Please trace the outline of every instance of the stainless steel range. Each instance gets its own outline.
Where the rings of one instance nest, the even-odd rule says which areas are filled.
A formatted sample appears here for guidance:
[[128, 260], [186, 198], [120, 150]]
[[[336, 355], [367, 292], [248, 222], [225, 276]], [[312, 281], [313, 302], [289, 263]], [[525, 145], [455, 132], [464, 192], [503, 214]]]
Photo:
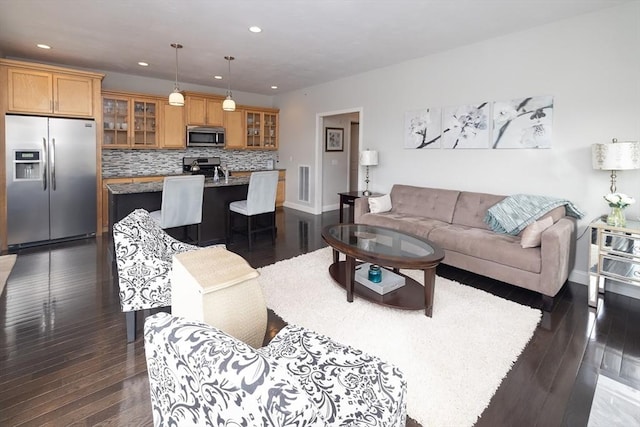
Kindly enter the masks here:
[[216, 177], [216, 172], [219, 179], [225, 179], [225, 171], [219, 157], [183, 157], [183, 173], [202, 174], [206, 177]]

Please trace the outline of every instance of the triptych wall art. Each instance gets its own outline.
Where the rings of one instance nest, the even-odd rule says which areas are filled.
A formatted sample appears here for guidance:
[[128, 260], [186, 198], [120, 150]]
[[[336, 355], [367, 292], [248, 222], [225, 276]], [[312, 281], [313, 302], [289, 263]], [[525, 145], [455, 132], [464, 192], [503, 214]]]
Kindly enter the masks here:
[[553, 110], [553, 96], [537, 96], [503, 101], [485, 102], [454, 107], [430, 108], [405, 113], [404, 147], [410, 149], [496, 149], [519, 148], [551, 148], [551, 137]]

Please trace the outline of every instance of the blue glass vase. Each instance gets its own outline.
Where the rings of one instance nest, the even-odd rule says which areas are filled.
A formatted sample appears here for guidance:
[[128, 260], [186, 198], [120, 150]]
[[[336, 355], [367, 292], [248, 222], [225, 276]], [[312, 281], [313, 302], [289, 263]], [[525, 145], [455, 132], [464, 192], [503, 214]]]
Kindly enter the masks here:
[[382, 272], [380, 266], [374, 264], [372, 265], [371, 265], [369, 269], [368, 276], [369, 281], [373, 282], [374, 283], [380, 283], [382, 279]]

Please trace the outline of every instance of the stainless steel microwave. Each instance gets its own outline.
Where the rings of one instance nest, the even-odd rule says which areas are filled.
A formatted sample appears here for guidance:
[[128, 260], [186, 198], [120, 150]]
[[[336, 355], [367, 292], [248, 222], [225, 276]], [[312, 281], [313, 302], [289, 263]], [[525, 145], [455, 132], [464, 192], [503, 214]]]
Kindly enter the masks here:
[[186, 138], [187, 146], [194, 147], [224, 147], [225, 143], [225, 128], [220, 127], [187, 126]]

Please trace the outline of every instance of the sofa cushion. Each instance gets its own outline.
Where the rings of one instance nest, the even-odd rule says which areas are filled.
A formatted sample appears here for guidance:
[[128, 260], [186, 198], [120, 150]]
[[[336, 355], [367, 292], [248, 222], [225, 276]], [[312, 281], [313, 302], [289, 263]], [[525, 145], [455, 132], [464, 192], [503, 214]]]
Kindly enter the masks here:
[[368, 213], [363, 215], [360, 219], [359, 223], [375, 226], [387, 227], [392, 229], [426, 238], [434, 228], [446, 226], [449, 223], [423, 217], [419, 217], [395, 213], [393, 211], [389, 212], [376, 214]]
[[484, 218], [489, 208], [505, 198], [505, 196], [482, 193], [462, 191], [459, 196], [456, 205], [452, 223], [472, 227], [484, 229], [490, 229], [487, 223], [484, 222]]
[[456, 202], [460, 193], [459, 191], [452, 190], [420, 187], [395, 184], [391, 191], [392, 212], [415, 217], [429, 218], [450, 223], [452, 222]]
[[458, 252], [481, 259], [491, 261], [538, 274], [541, 270], [541, 248], [522, 249], [520, 245], [520, 237], [496, 233], [490, 230], [475, 228], [454, 224], [433, 229], [427, 238], [446, 250]]

